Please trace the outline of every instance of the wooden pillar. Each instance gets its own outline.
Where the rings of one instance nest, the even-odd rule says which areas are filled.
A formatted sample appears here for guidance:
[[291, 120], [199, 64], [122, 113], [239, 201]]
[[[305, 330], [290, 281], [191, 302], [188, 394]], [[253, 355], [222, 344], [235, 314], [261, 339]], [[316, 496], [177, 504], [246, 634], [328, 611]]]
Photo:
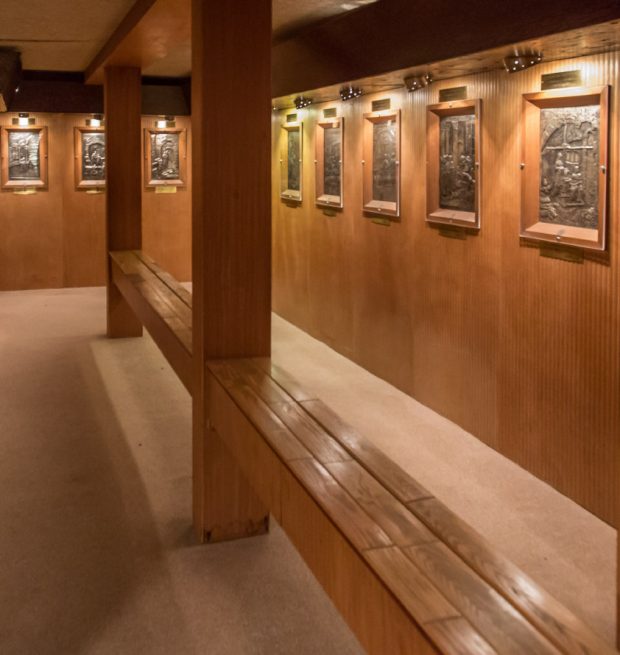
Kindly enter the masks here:
[[209, 421], [209, 376], [204, 366], [208, 359], [270, 355], [271, 269], [270, 140], [271, 122], [271, 0], [256, 0], [240, 3], [225, 3], [218, 0], [192, 0], [193, 263], [193, 338], [194, 372], [193, 419], [194, 525], [199, 538], [212, 541], [236, 538], [266, 531], [267, 510], [259, 503]]
[[[141, 175], [141, 70], [134, 67], [107, 67], [105, 73], [106, 166], [107, 171], [106, 186], [106, 251], [115, 250], [141, 249], [142, 238], [141, 217], [142, 200]], [[142, 335], [142, 325], [128, 305], [112, 280], [109, 256], [107, 266], [107, 333], [109, 337], [133, 337]]]

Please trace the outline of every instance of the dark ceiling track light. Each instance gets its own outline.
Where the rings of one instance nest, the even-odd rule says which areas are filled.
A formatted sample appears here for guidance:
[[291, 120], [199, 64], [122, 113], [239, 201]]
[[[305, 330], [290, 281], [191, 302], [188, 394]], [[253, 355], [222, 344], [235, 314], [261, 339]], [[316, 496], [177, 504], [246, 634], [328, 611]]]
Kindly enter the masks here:
[[543, 56], [542, 52], [535, 51], [506, 56], [503, 61], [506, 71], [510, 73], [514, 73], [531, 67], [542, 62]]
[[312, 99], [308, 97], [303, 96], [299, 96], [295, 98], [294, 102], [296, 109], [300, 110], [312, 104]]
[[362, 95], [362, 89], [359, 87], [355, 87], [348, 85], [349, 86], [344, 86], [339, 90], [340, 97], [342, 101], [347, 101], [358, 97]]
[[432, 74], [428, 73], [426, 74], [406, 77], [404, 81], [406, 87], [409, 92], [413, 92], [426, 87], [433, 82]]

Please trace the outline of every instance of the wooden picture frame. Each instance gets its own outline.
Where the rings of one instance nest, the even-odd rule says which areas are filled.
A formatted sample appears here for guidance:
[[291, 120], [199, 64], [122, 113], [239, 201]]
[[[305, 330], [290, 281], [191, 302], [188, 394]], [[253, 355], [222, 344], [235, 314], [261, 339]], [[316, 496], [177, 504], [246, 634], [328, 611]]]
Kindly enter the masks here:
[[480, 128], [481, 100], [477, 99], [438, 103], [427, 107], [426, 155], [427, 159], [426, 166], [427, 222], [476, 229], [480, 229], [480, 201], [481, 197], [480, 180], [481, 137]]
[[315, 154], [316, 173], [315, 177], [316, 191], [315, 203], [320, 206], [335, 208], [343, 208], [343, 156], [344, 118], [323, 119], [317, 123], [315, 146]]
[[385, 216], [398, 217], [400, 209], [400, 110], [384, 110], [364, 114], [363, 143], [363, 212]]
[[[105, 128], [75, 126], [74, 131], [74, 159], [75, 181], [76, 189], [100, 189], [105, 187], [106, 164], [105, 153]], [[92, 143], [88, 143], [90, 135]]]
[[30, 126], [8, 126], [2, 127], [1, 139], [1, 176], [3, 189], [36, 188], [46, 189], [48, 184], [48, 150], [47, 127]]
[[606, 247], [608, 180], [609, 86], [588, 88], [569, 88], [527, 94], [523, 95], [522, 136], [521, 224], [519, 233], [522, 238], [568, 245], [602, 252]]
[[283, 134], [280, 159], [281, 169], [280, 196], [283, 200], [301, 202], [303, 194], [303, 121], [292, 121], [282, 124]]
[[185, 186], [187, 170], [187, 142], [186, 129], [176, 128], [144, 128], [144, 182], [146, 187], [172, 186], [179, 187]]

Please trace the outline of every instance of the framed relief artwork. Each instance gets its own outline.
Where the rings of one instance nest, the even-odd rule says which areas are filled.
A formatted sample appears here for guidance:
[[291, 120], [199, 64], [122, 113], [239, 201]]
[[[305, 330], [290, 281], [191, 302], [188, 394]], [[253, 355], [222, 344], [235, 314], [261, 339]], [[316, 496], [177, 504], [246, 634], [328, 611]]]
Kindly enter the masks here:
[[144, 141], [145, 161], [144, 179], [146, 187], [169, 186], [184, 186], [186, 182], [186, 129], [157, 129], [146, 128]]
[[386, 110], [364, 114], [363, 143], [363, 208], [365, 212], [395, 217], [399, 217], [400, 183], [400, 110]]
[[608, 157], [608, 118], [609, 86], [591, 88], [561, 89], [523, 95], [522, 140], [522, 178], [521, 237], [603, 251], [606, 246]]
[[480, 225], [480, 100], [462, 100], [431, 105], [427, 107], [427, 178], [426, 182], [427, 204], [427, 222], [452, 225], [478, 229]]
[[6, 189], [25, 187], [32, 187], [47, 188], [48, 176], [47, 127], [19, 127], [2, 127], [1, 144], [2, 160], [1, 164], [2, 174], [2, 187]]
[[105, 186], [106, 172], [106, 161], [105, 132], [103, 128], [83, 127], [74, 127], [75, 150], [74, 151], [76, 188], [83, 189], [101, 188]]
[[316, 140], [315, 144], [316, 148], [316, 204], [318, 205], [336, 208], [343, 208], [343, 138], [344, 118], [334, 118], [321, 121], [317, 125]]
[[303, 143], [303, 123], [296, 121], [288, 122], [283, 125], [283, 136], [280, 162], [281, 166], [281, 172], [280, 195], [282, 199], [301, 202], [302, 198], [302, 165]]

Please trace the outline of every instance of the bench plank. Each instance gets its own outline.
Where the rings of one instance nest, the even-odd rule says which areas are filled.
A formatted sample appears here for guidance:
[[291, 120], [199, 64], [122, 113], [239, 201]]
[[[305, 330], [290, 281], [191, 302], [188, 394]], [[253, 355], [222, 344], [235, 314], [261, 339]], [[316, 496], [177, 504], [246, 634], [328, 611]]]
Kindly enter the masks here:
[[416, 482], [378, 448], [348, 425], [326, 405], [321, 400], [309, 400], [300, 403], [309, 414], [340, 442], [340, 444], [403, 503], [433, 496], [430, 492]]
[[409, 503], [409, 508], [419, 518], [474, 570], [504, 596], [565, 653], [573, 655], [602, 655], [616, 652], [574, 615], [547, 592], [530, 579], [507, 558], [493, 548], [485, 539], [436, 499], [428, 499]]
[[297, 402], [316, 399], [316, 395], [308, 392], [286, 371], [281, 367], [273, 363], [270, 358], [254, 358], [251, 360], [274, 380]]
[[444, 655], [498, 655], [497, 651], [490, 646], [472, 626], [468, 621], [462, 618], [453, 618], [430, 623], [425, 626], [426, 631]]
[[368, 472], [355, 461], [330, 463], [325, 466], [336, 479], [356, 500], [361, 506], [382, 528], [397, 546], [405, 546], [422, 544], [437, 541], [437, 536], [433, 533]]
[[443, 543], [436, 543], [407, 547], [402, 550], [427, 576], [442, 592], [447, 598], [498, 652], [507, 655], [547, 655], [556, 654], [560, 652], [501, 595], [473, 571]]
[[338, 483], [322, 465], [311, 459], [289, 461], [288, 465], [295, 476], [332, 521], [359, 552], [374, 548], [380, 548], [393, 545], [391, 541], [387, 535], [361, 508], [357, 503]]
[[271, 410], [276, 414], [299, 439], [302, 443], [320, 463], [324, 464], [347, 461], [351, 460], [351, 455], [315, 421], [295, 402], [289, 403], [275, 403], [270, 406]]
[[381, 579], [385, 581], [396, 597], [411, 614], [421, 626], [433, 621], [461, 616], [457, 609], [446, 599], [430, 581], [400, 549], [396, 547], [382, 548], [365, 551], [364, 556]]

